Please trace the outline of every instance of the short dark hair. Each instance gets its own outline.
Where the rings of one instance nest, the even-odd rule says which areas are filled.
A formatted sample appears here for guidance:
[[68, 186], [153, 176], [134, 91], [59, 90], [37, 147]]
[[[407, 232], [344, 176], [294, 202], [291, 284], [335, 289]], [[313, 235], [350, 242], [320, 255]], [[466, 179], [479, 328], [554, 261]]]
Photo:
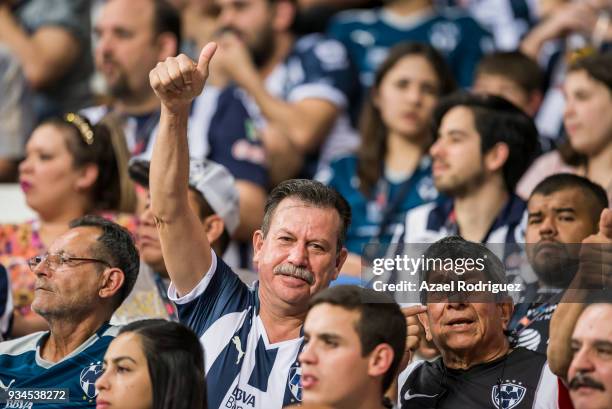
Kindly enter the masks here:
[[481, 143], [481, 153], [486, 153], [498, 143], [503, 143], [507, 145], [509, 150], [509, 156], [502, 169], [504, 181], [508, 192], [514, 192], [516, 185], [524, 173], [529, 167], [540, 152], [539, 138], [538, 131], [532, 118], [528, 116], [525, 112], [508, 101], [498, 96], [472, 94], [461, 91], [441, 100], [434, 114], [434, 137], [437, 137], [443, 117], [452, 109], [459, 106], [463, 106], [469, 108], [473, 114], [475, 127], [480, 137]]
[[309, 302], [309, 309], [320, 304], [329, 304], [340, 307], [350, 311], [359, 311], [360, 317], [356, 323], [355, 328], [360, 340], [363, 357], [373, 351], [376, 346], [385, 343], [390, 345], [395, 353], [390, 367], [383, 377], [382, 394], [388, 389], [396, 375], [405, 350], [406, 342], [406, 322], [398, 304], [388, 295], [384, 293], [352, 285], [341, 285], [328, 288], [316, 294]]
[[70, 222], [69, 228], [86, 227], [95, 227], [102, 231], [91, 251], [95, 257], [102, 259], [108, 262], [112, 267], [116, 267], [122, 270], [124, 274], [124, 284], [116, 296], [115, 308], [119, 307], [132, 290], [138, 276], [139, 268], [139, 254], [131, 235], [127, 230], [116, 223], [99, 216], [91, 215], [87, 215]]
[[479, 63], [476, 70], [476, 76], [482, 74], [497, 75], [508, 79], [515, 83], [527, 93], [530, 94], [537, 91], [542, 91], [543, 85], [543, 73], [536, 61], [519, 51], [501, 51], [485, 55]]
[[181, 33], [181, 17], [179, 11], [170, 3], [166, 0], [153, 0], [154, 8], [153, 32], [156, 37], [166, 32], [170, 33], [176, 37], [177, 43], [177, 52], [181, 45], [182, 38]]
[[294, 198], [314, 207], [323, 208], [332, 208], [337, 211], [340, 219], [340, 226], [338, 234], [337, 247], [337, 253], [341, 250], [345, 241], [348, 228], [351, 222], [351, 209], [345, 198], [335, 190], [317, 181], [306, 179], [291, 179], [279, 183], [272, 191], [268, 197], [265, 207], [262, 229], [264, 237], [267, 236], [274, 213], [281, 201], [288, 198]]
[[207, 397], [204, 368], [204, 359], [202, 347], [196, 335], [188, 328], [182, 324], [161, 319], [152, 319], [132, 322], [121, 329], [118, 334], [135, 333], [141, 342], [143, 351], [146, 358], [152, 387], [153, 399], [153, 409], [205, 409]]
[[[484, 266], [483, 273], [487, 279], [496, 284], [503, 284], [507, 283], [505, 267], [499, 257], [483, 244], [468, 241], [457, 235], [443, 238], [431, 244], [423, 254], [424, 260], [437, 259], [447, 260], [470, 259], [474, 260], [481, 259]], [[425, 282], [429, 283], [431, 273], [437, 272], [438, 273], [446, 272], [446, 270], [439, 271], [434, 267], [430, 267], [436, 263], [423, 263], [419, 273], [421, 282]], [[427, 304], [427, 291], [421, 291], [420, 296], [420, 300], [422, 304]], [[498, 300], [508, 295], [506, 291], [501, 291], [495, 295]]]
[[547, 196], [558, 191], [575, 188], [581, 190], [584, 195], [584, 199], [588, 198], [591, 206], [593, 215], [595, 222], [599, 221], [599, 216], [603, 210], [608, 207], [609, 203], [606, 191], [599, 185], [582, 176], [566, 173], [562, 173], [549, 176], [536, 185], [531, 194], [529, 199], [537, 194]]

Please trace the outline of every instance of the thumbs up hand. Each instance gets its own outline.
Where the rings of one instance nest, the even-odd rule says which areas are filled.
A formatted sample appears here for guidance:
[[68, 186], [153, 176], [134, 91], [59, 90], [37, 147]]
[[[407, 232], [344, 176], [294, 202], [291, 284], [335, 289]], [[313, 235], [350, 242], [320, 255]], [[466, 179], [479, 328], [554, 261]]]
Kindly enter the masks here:
[[155, 68], [149, 73], [149, 78], [151, 86], [165, 108], [173, 112], [178, 112], [187, 108], [188, 109], [193, 99], [202, 93], [202, 91], [209, 74], [209, 66], [211, 59], [217, 48], [216, 43], [211, 42], [204, 47], [201, 52], [197, 63], [192, 60], [184, 54], [174, 57], [169, 57], [163, 62], [159, 62]]

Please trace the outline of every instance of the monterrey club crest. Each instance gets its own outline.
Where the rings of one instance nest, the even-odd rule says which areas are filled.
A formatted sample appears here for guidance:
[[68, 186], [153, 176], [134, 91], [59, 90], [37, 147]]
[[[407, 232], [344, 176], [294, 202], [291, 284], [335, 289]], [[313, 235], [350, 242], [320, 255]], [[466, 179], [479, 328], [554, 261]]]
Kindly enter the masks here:
[[302, 368], [294, 364], [290, 369], [288, 377], [288, 387], [292, 394], [295, 399], [300, 403], [302, 399], [302, 389], [301, 380]]
[[80, 374], [80, 385], [85, 394], [87, 398], [93, 399], [97, 394], [95, 387], [95, 383], [98, 378], [102, 372], [102, 366], [100, 361], [91, 364], [83, 369]]
[[512, 409], [520, 403], [526, 394], [526, 389], [521, 382], [516, 383], [516, 380], [507, 380], [502, 384], [493, 386], [491, 396], [494, 406], [498, 409]]

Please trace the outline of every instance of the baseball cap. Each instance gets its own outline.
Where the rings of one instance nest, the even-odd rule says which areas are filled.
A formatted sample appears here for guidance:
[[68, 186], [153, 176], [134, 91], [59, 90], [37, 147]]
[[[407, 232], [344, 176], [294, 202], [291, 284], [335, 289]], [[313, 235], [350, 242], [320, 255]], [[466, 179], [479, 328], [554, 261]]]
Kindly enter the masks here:
[[[238, 192], [235, 186], [235, 179], [224, 166], [215, 162], [206, 160], [190, 160], [189, 186], [199, 192], [209, 204], [213, 211], [223, 219], [226, 228], [231, 237], [238, 227], [240, 219], [239, 212], [239, 199]], [[131, 178], [140, 185], [147, 187], [149, 186], [149, 175], [150, 161], [136, 157], [130, 160], [128, 170]]]

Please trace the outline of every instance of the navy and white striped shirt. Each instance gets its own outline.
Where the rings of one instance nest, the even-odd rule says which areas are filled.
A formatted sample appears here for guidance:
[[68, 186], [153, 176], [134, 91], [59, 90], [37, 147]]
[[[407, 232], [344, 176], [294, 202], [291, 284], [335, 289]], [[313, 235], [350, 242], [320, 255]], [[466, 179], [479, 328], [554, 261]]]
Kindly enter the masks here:
[[259, 314], [259, 298], [257, 281], [253, 287], [247, 287], [227, 265], [212, 252], [212, 263], [208, 272], [196, 287], [183, 297], [179, 297], [172, 283], [167, 294], [177, 304], [180, 321], [189, 326], [199, 337], [204, 349], [209, 408], [252, 408], [279, 409], [286, 405], [301, 402], [301, 369], [297, 361], [297, 357], [302, 347], [303, 337], [272, 344], [268, 340], [265, 328]]
[[[526, 203], [513, 193], [506, 204], [493, 222], [482, 243], [488, 245], [489, 249], [496, 253], [505, 264], [508, 283], [519, 283], [523, 286], [537, 279], [526, 261], [524, 249], [524, 240], [527, 218]], [[432, 243], [445, 237], [453, 235], [461, 235], [455, 216], [453, 198], [448, 198], [441, 202], [433, 202], [425, 204], [408, 211], [405, 218], [404, 231], [400, 239], [400, 243]]]

